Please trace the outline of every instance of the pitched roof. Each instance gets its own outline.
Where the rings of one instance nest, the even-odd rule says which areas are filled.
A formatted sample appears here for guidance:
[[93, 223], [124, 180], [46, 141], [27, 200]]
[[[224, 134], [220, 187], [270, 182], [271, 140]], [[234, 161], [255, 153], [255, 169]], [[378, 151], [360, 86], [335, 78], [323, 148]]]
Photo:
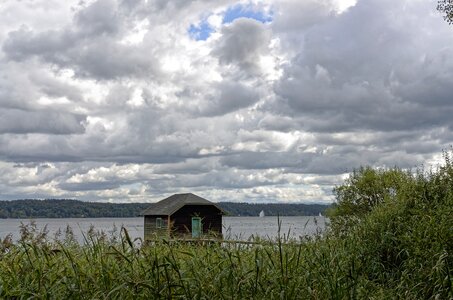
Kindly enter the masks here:
[[191, 193], [185, 193], [183, 194], [175, 194], [156, 203], [151, 204], [149, 208], [143, 211], [141, 215], [171, 215], [181, 208], [186, 205], [212, 205], [219, 209], [224, 215], [226, 212], [214, 203], [196, 195]]

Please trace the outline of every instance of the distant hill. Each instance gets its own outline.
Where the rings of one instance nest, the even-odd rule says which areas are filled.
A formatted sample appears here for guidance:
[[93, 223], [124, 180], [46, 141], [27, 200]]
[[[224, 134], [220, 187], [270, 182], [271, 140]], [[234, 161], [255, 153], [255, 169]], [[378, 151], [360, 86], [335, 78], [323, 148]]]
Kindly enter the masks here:
[[266, 204], [248, 203], [220, 202], [222, 203], [216, 203], [232, 216], [258, 216], [261, 211], [265, 211], [264, 212], [266, 216], [316, 216], [320, 214], [320, 213], [324, 214], [325, 210], [331, 205], [319, 204], [299, 204], [277, 203], [264, 203]]
[[[84, 218], [107, 217], [132, 217], [139, 216], [141, 212], [149, 206], [149, 203], [117, 203], [119, 204], [108, 203], [88, 202], [76, 200], [64, 199], [49, 199], [43, 200], [26, 199], [22, 200], [0, 201], [0, 218]], [[223, 209], [228, 212], [230, 216], [257, 216], [263, 210], [267, 216], [276, 215], [285, 216], [308, 215], [318, 215], [326, 210], [330, 206], [318, 204], [255, 204], [226, 202], [216, 203]]]
[[0, 201], [0, 218], [78, 218], [109, 217], [131, 217], [139, 215], [142, 210], [150, 205], [147, 203], [119, 203], [121, 204], [87, 202], [75, 200], [63, 199], [49, 199], [45, 200], [23, 199], [25, 200]]

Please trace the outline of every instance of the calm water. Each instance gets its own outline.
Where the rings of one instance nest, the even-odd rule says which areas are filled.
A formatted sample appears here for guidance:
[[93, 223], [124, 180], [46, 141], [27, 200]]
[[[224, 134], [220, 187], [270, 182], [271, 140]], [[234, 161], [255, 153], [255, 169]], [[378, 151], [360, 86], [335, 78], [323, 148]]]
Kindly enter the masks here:
[[[143, 217], [137, 217], [135, 218], [79, 218], [57, 219], [35, 219], [37, 228], [41, 230], [46, 226], [50, 237], [54, 237], [56, 233], [60, 230], [63, 234], [67, 226], [71, 227], [76, 237], [79, 241], [83, 241], [83, 237], [82, 232], [86, 233], [92, 225], [97, 231], [101, 231], [110, 236], [117, 233], [122, 226], [126, 228], [132, 238], [143, 237]], [[246, 240], [253, 236], [258, 236], [264, 238], [275, 238], [278, 234], [279, 225], [277, 217], [267, 216], [269, 217], [223, 217], [223, 234], [225, 238]], [[315, 217], [300, 216], [296, 217], [280, 217], [280, 234], [292, 238], [299, 238], [300, 236], [313, 235], [321, 231], [325, 228], [327, 220], [323, 217]], [[29, 219], [0, 219], [0, 238], [2, 239], [11, 232], [15, 241], [20, 237], [20, 223], [27, 224], [31, 223]]]

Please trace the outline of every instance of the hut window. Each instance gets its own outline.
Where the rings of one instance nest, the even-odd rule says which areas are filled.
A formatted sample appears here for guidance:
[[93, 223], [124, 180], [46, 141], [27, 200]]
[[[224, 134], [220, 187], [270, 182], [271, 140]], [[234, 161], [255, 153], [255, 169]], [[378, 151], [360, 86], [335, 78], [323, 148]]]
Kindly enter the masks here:
[[161, 218], [156, 218], [156, 228], [163, 228], [165, 227], [164, 220]]

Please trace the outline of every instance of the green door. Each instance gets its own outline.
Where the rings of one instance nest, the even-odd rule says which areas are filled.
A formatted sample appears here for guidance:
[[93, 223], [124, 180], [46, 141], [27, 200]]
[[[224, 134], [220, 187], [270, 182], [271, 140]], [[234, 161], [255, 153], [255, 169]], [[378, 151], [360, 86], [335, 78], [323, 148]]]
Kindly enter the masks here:
[[192, 217], [192, 237], [195, 238], [200, 237], [202, 233], [202, 227], [201, 218], [199, 217]]

